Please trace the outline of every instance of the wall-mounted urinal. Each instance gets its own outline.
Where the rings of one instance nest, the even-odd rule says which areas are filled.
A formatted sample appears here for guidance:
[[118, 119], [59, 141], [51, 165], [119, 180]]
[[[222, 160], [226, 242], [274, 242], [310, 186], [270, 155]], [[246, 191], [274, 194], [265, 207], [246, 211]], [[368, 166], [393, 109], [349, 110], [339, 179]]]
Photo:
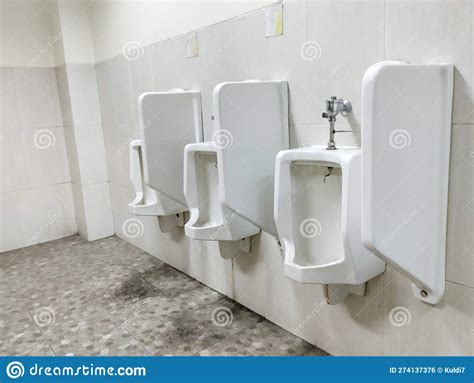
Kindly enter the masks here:
[[335, 290], [343, 298], [350, 292], [365, 290], [355, 286], [360, 285], [384, 271], [385, 264], [364, 247], [361, 238], [361, 149], [354, 147], [342, 147], [336, 150], [328, 150], [326, 146], [312, 146], [310, 147], [283, 151], [278, 154], [276, 161], [275, 196], [275, 220], [285, 259], [284, 264], [286, 276], [301, 283], [311, 283], [329, 285], [354, 285], [353, 291], [339, 287]]
[[284, 257], [285, 276], [302, 283], [324, 284], [324, 292], [328, 303], [335, 304], [343, 300], [350, 294], [366, 295], [366, 282], [384, 271], [386, 265], [363, 246], [360, 227], [361, 215], [361, 149], [357, 147], [338, 147], [335, 142], [335, 133], [346, 132], [335, 129], [337, 114], [347, 115], [353, 110], [350, 101], [333, 96], [326, 101], [326, 111], [321, 115], [329, 120], [329, 138], [327, 146], [314, 146], [279, 152], [276, 159], [275, 198], [274, 215]]
[[252, 81], [221, 83], [215, 89], [213, 95], [215, 122], [215, 130], [211, 141], [202, 143], [187, 145], [185, 149], [185, 196], [191, 215], [185, 227], [186, 235], [195, 239], [219, 241], [221, 255], [225, 258], [231, 258], [250, 250], [250, 237], [259, 233], [261, 229], [277, 235], [272, 215], [274, 166], [275, 157], [278, 152], [289, 147], [287, 82], [283, 81]]
[[448, 184], [453, 83], [453, 66], [448, 64], [407, 64], [403, 62], [381, 62], [369, 68], [363, 78], [362, 143], [363, 152], [362, 167], [362, 196], [363, 200], [362, 219], [362, 232], [364, 245], [382, 259], [395, 267], [413, 282], [413, 290], [416, 297], [423, 301], [433, 304], [438, 303], [443, 297], [445, 285], [445, 261]]
[[184, 226], [184, 213], [188, 210], [183, 191], [183, 151], [186, 144], [197, 142], [201, 142], [203, 138], [200, 91], [185, 91], [181, 89], [175, 89], [168, 92], [159, 92], [145, 93], [140, 96], [138, 102], [140, 134], [141, 139], [132, 141], [130, 148], [130, 176], [137, 197], [129, 204], [129, 210], [132, 214], [158, 216], [160, 228], [163, 232], [169, 232], [177, 226]]

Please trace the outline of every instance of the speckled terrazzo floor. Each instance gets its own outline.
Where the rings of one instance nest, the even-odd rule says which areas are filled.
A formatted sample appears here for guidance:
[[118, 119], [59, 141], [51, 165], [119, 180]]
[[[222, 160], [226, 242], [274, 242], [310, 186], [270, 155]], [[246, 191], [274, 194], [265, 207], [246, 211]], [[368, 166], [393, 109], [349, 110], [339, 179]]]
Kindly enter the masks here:
[[88, 242], [77, 236], [67, 238], [0, 254], [0, 355], [256, 355], [326, 355], [325, 353], [213, 290], [117, 237]]

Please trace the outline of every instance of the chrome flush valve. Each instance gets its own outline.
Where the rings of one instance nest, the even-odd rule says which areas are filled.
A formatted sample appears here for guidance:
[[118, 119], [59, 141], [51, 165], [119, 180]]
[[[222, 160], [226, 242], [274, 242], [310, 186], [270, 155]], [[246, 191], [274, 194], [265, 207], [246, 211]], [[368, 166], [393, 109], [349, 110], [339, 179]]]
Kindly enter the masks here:
[[347, 114], [352, 111], [352, 107], [351, 103], [347, 100], [341, 99], [337, 99], [337, 96], [333, 96], [328, 100], [326, 100], [326, 112], [322, 113], [322, 117], [328, 119], [330, 125], [329, 138], [327, 150], [333, 150], [337, 149], [334, 139], [334, 135], [336, 132], [335, 128], [336, 116], [340, 113]]

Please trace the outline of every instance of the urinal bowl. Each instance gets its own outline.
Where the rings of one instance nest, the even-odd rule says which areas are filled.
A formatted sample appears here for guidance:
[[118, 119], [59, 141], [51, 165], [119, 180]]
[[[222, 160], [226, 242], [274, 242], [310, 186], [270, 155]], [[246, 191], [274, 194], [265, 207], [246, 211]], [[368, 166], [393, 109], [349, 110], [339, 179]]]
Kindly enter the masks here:
[[222, 205], [219, 193], [219, 177], [217, 167], [219, 163], [219, 148], [212, 141], [203, 143], [189, 144], [185, 147], [184, 190], [190, 213], [190, 217], [185, 226], [185, 234], [190, 238], [209, 241], [236, 241], [259, 233], [259, 229], [236, 213], [229, 210]]
[[[361, 152], [359, 148], [348, 147], [330, 151], [323, 146], [312, 147], [283, 151], [278, 154], [276, 160], [275, 221], [285, 257], [285, 274], [290, 278], [302, 283], [333, 284], [350, 284], [355, 285], [363, 283], [384, 271], [385, 264], [364, 247], [361, 240]], [[331, 168], [331, 174], [325, 178]]]

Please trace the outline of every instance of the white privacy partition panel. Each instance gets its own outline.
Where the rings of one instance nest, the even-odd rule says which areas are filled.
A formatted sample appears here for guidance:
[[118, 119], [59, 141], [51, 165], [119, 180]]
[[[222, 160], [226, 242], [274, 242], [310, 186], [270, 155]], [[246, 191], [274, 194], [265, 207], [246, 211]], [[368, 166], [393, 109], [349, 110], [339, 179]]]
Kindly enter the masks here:
[[217, 130], [213, 136], [213, 140], [220, 149], [218, 153], [219, 188], [222, 202], [225, 206], [272, 235], [277, 235], [273, 214], [275, 158], [279, 151], [289, 149], [288, 112], [288, 87], [286, 81], [263, 81], [251, 80], [243, 82], [232, 82], [219, 84], [214, 91], [214, 107]]
[[445, 286], [445, 265], [448, 183], [453, 85], [453, 66], [448, 64], [408, 64], [401, 62], [381, 62], [368, 69], [363, 80], [362, 143], [362, 194], [363, 198], [362, 219], [362, 235], [365, 246], [388, 263], [394, 266], [413, 282], [413, 291], [418, 298], [434, 305], [442, 299]]
[[167, 92], [143, 93], [139, 99], [139, 111], [140, 127], [142, 140], [143, 166], [146, 170], [144, 176], [145, 183], [149, 186], [185, 207], [186, 203], [183, 190], [184, 147], [189, 143], [202, 142], [203, 138], [201, 108], [201, 97], [199, 91], [186, 91], [178, 89]]

